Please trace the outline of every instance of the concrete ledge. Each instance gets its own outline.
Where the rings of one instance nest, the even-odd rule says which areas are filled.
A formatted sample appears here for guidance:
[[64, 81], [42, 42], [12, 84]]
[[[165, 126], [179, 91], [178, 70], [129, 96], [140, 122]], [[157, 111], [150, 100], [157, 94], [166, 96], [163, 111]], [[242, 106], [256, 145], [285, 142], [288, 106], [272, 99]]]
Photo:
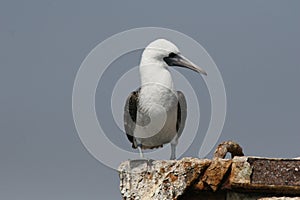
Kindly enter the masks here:
[[232, 171], [229, 180], [229, 186], [224, 186], [232, 190], [236, 190], [246, 192], [252, 192], [267, 193], [287, 195], [300, 195], [300, 159], [288, 159], [270, 158], [248, 157], [237, 157], [233, 159]]
[[239, 199], [236, 196], [246, 195], [247, 199], [257, 199], [261, 197], [284, 196], [291, 197], [300, 196], [300, 159], [294, 159], [263, 158], [255, 157], [247, 157], [243, 156], [230, 159], [226, 159], [216, 158], [212, 160], [192, 158], [186, 158], [176, 161], [154, 161], [140, 160], [126, 161], [120, 165], [119, 169], [121, 182], [120, 186], [122, 195], [124, 199], [218, 199]]
[[[220, 144], [216, 150], [214, 159], [184, 158], [178, 161], [172, 160], [138, 160], [126, 161], [121, 164], [119, 168], [121, 193], [124, 199], [128, 200], [139, 199], [145, 200], [170, 199], [178, 199], [199, 200], [203, 199], [210, 200], [220, 200], [241, 199], [245, 200], [264, 199], [299, 199], [300, 195], [300, 159], [266, 158], [243, 156], [242, 148], [236, 143], [232, 141], [227, 141]], [[232, 154], [233, 159], [224, 159], [228, 151]]]

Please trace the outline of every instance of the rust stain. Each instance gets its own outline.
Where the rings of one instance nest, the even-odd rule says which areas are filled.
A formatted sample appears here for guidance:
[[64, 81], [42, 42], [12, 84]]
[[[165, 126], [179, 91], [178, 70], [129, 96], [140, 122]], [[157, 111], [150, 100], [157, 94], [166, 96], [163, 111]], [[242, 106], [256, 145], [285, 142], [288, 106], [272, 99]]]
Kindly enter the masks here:
[[175, 173], [171, 173], [168, 175], [171, 182], [174, 182], [178, 180], [178, 175], [174, 174]]

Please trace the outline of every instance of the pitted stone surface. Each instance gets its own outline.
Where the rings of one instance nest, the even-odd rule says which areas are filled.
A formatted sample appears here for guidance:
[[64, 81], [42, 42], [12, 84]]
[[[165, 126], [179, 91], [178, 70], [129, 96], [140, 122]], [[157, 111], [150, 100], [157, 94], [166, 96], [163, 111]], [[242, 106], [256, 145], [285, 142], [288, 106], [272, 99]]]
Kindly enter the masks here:
[[175, 161], [127, 161], [121, 164], [119, 168], [120, 177], [121, 181], [120, 185], [121, 193], [124, 199], [141, 199], [145, 200], [156, 199], [177, 199], [191, 184], [197, 180], [200, 174], [204, 172], [206, 168], [210, 165], [211, 161], [206, 159], [186, 158], [181, 159], [183, 160]]

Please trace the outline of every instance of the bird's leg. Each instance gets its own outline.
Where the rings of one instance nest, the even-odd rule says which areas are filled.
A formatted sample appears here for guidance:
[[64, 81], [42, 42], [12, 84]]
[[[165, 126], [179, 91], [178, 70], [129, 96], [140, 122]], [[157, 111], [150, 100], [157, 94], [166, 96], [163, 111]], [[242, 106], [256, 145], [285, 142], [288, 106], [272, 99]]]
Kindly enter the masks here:
[[152, 164], [153, 160], [151, 159], [145, 159], [142, 151], [142, 144], [139, 144], [137, 145], [139, 150], [140, 156], [141, 159], [146, 161], [147, 165], [147, 170], [149, 173], [152, 169]]
[[176, 158], [176, 147], [178, 143], [178, 136], [176, 133], [176, 136], [172, 139], [171, 144], [171, 155], [170, 159], [173, 160], [177, 159]]
[[134, 140], [135, 144], [139, 151], [140, 157], [142, 159], [144, 159], [144, 156], [142, 150], [142, 141], [141, 143], [140, 139], [136, 138]]
[[171, 144], [171, 153], [170, 160], [175, 160], [176, 158], [176, 144]]
[[144, 159], [144, 156], [142, 150], [142, 144], [138, 144], [138, 149], [140, 154], [140, 158], [143, 159]]

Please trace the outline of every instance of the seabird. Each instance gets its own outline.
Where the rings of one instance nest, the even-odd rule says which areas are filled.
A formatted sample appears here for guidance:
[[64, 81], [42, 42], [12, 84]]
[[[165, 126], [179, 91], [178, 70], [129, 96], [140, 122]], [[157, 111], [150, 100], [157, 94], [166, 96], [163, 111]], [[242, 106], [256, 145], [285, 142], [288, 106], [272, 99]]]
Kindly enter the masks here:
[[187, 113], [187, 106], [184, 94], [180, 91], [176, 91], [173, 83], [169, 67], [174, 66], [184, 67], [207, 76], [205, 71], [190, 61], [182, 55], [177, 47], [170, 41], [163, 39], [157, 39], [149, 44], [144, 50], [142, 54], [139, 69], [140, 73], [141, 87], [131, 93], [127, 98], [124, 110], [124, 126], [127, 137], [132, 144], [132, 148], [138, 148], [141, 156], [143, 159], [143, 154], [142, 150], [147, 149], [152, 149], [162, 147], [164, 144], [171, 143], [171, 155], [170, 159], [176, 159], [176, 148], [178, 140], [182, 133], [185, 124]]

